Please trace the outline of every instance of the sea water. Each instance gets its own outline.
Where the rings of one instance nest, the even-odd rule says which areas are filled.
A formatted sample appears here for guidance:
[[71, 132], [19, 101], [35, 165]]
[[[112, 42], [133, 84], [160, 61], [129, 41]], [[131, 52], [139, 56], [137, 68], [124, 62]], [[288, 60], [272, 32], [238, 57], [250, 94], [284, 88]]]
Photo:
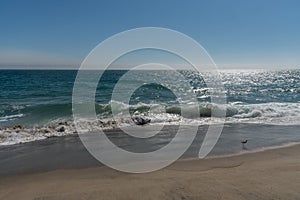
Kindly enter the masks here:
[[[143, 85], [132, 94], [129, 102], [124, 102], [112, 100], [112, 94], [118, 81], [128, 71], [124, 70], [115, 70], [105, 71], [98, 84], [94, 103], [97, 116], [99, 120], [93, 121], [82, 121], [81, 127], [86, 127], [86, 131], [115, 128], [121, 126], [131, 126], [135, 125], [134, 121], [125, 114], [129, 112], [132, 116], [137, 114], [151, 120], [147, 126], [163, 124], [168, 125], [188, 124], [193, 125], [206, 125], [219, 123], [219, 118], [211, 115], [211, 109], [226, 111], [225, 123], [273, 125], [286, 126], [295, 126], [300, 125], [300, 70], [279, 70], [275, 71], [261, 70], [224, 70], [219, 72], [223, 85], [227, 103], [220, 105], [211, 102], [211, 96], [217, 94], [212, 88], [208, 88], [200, 73], [182, 70], [179, 72], [188, 80], [189, 88], [184, 87], [179, 83], [170, 87], [179, 91], [184, 95], [192, 94], [196, 97], [200, 112], [199, 116], [185, 117], [181, 116], [182, 106], [189, 107], [190, 101], [181, 101], [168, 87], [153, 83]], [[0, 70], [0, 145], [10, 145], [44, 139], [54, 136], [61, 136], [77, 134], [73, 121], [72, 110], [72, 94], [74, 82], [77, 74], [77, 70]], [[136, 71], [136, 78], [129, 81], [142, 81], [150, 74], [154, 77], [170, 77], [170, 71]], [[111, 107], [114, 107], [117, 115], [113, 116]], [[85, 106], [83, 101], [82, 106]]]

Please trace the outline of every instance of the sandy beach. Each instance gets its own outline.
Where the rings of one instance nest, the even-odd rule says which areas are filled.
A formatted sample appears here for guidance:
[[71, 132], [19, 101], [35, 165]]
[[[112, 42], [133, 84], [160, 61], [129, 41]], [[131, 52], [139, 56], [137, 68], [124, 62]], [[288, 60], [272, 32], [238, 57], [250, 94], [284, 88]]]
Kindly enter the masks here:
[[121, 173], [104, 166], [99, 167], [75, 169], [62, 169], [46, 172], [4, 176], [0, 180], [0, 199], [109, 199], [240, 199], [300, 199], [300, 194], [299, 190], [300, 184], [300, 145], [229, 157], [217, 158], [210, 158], [202, 160], [186, 160], [178, 161], [164, 169], [155, 172], [144, 174], [131, 174]]
[[0, 141], [0, 200], [300, 200], [300, 11], [300, 1], [169, 1], [63, 1], [55, 0], [47, 1], [0, 1]]

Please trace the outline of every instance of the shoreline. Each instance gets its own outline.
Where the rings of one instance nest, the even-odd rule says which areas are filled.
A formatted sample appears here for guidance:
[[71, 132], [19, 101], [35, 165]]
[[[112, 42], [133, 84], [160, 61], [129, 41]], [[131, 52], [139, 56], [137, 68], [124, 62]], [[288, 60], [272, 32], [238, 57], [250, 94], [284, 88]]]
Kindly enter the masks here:
[[[26, 143], [7, 146], [0, 146], [0, 176], [29, 173], [34, 172], [44, 172], [62, 169], [66, 169], [89, 168], [103, 165], [91, 155], [86, 149], [78, 135], [67, 135], [69, 136], [52, 137], [42, 140]], [[298, 132], [300, 126], [286, 126], [264, 125], [242, 124], [231, 124], [225, 126], [220, 138], [214, 148], [206, 158], [226, 158], [235, 156], [251, 154], [257, 152], [262, 152], [271, 149], [283, 148], [287, 146], [291, 146], [299, 144], [300, 138]], [[106, 134], [113, 143], [119, 147], [132, 152], [149, 152], [154, 151], [163, 147], [169, 143], [177, 132], [178, 126], [166, 126], [160, 133], [153, 137], [148, 139], [131, 139], [118, 129], [110, 129], [106, 130]], [[178, 159], [183, 160], [189, 160], [198, 159], [199, 150], [207, 130], [208, 126], [199, 126], [197, 135], [188, 150]], [[246, 146], [247, 149], [243, 149], [240, 142], [244, 139], [251, 139]], [[180, 140], [184, 141], [185, 137], [180, 137], [176, 145], [181, 145]], [[183, 130], [188, 134], [190, 130], [189, 125]], [[151, 125], [143, 128], [146, 129], [151, 129]], [[136, 131], [142, 131], [139, 129], [132, 129]], [[254, 131], [260, 134], [253, 134]], [[281, 137], [284, 132], [285, 137]]]
[[78, 169], [60, 169], [52, 171], [7, 176], [0, 178], [0, 199], [87, 199], [173, 199], [272, 199], [295, 199], [300, 197], [298, 190], [300, 186], [300, 154], [299, 156], [300, 145], [294, 145], [292, 146], [279, 148], [275, 149], [223, 158], [208, 158], [199, 160], [180, 160], [161, 170], [144, 174], [129, 174], [116, 171], [104, 166]]
[[[44, 126], [29, 126], [17, 124], [9, 126], [0, 127], [0, 148], [4, 146], [8, 146], [29, 143], [37, 141], [43, 140], [54, 137], [61, 137], [78, 135], [76, 128], [75, 128], [72, 120], [68, 120], [53, 124], [47, 124]], [[132, 124], [116, 124], [119, 122], [112, 120], [111, 122], [110, 120], [104, 121], [99, 120], [92, 122], [86, 122], [89, 126], [93, 127], [95, 131], [99, 131], [99, 127], [102, 131], [112, 131], [117, 130], [121, 128], [128, 128], [141, 127], [140, 125]], [[285, 127], [289, 126], [293, 127], [300, 126], [299, 122], [278, 124], [274, 122], [263, 122], [265, 123], [258, 122], [244, 121], [236, 122], [224, 121], [223, 126], [241, 125], [245, 125], [272, 126], [280, 126]], [[219, 125], [221, 124], [218, 122], [209, 122], [201, 124], [195, 121], [191, 122], [186, 123], [171, 122], [168, 124], [158, 123], [154, 123], [146, 124], [144, 127], [148, 128], [160, 126], [165, 126], [169, 127], [174, 126], [196, 126], [201, 127]], [[86, 134], [85, 132], [80, 134]]]
[[[240, 151], [242, 152], [231, 154], [225, 155], [207, 156], [206, 158], [210, 159], [227, 158], [238, 156], [246, 155], [249, 154], [253, 154], [267, 151], [280, 149], [283, 148], [287, 148], [300, 145], [300, 142], [289, 142], [291, 143], [286, 143], [279, 145], [267, 147], [263, 147], [258, 149], [250, 150]], [[188, 158], [186, 159], [180, 159], [183, 160], [196, 159], [198, 158]]]

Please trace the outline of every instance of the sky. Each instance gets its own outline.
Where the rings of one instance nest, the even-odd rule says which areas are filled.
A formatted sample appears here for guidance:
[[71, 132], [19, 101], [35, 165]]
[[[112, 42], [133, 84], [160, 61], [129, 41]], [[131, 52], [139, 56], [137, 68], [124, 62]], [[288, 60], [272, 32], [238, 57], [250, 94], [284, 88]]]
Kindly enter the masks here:
[[120, 1], [110, 0], [106, 1], [52, 0], [47, 1], [33, 0], [20, 1], [12, 0], [0, 0], [0, 68], [77, 68], [92, 49], [102, 41], [115, 34], [130, 29], [142, 27], [160, 27], [172, 29], [183, 33], [191, 37], [204, 47], [218, 66], [222, 69], [233, 68], [241, 69], [262, 68], [300, 68], [300, 1], [284, 0], [254, 0], [250, 1], [242, 0], [209, 0], [205, 1], [197, 0], [182, 1], [176, 0], [126, 0]]

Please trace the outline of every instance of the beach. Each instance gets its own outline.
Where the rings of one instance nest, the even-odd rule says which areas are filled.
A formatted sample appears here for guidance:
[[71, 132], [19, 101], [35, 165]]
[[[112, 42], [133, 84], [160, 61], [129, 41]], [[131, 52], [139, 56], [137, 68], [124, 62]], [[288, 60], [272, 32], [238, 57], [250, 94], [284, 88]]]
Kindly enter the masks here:
[[131, 1], [0, 1], [0, 23], [1, 27], [0, 44], [0, 200], [300, 200], [300, 29], [298, 25], [300, 20], [299, 1]]
[[[125, 173], [114, 170], [102, 164], [90, 155], [81, 142], [78, 136], [53, 137], [46, 139], [17, 145], [1, 146], [0, 151], [0, 199], [144, 199], [286, 199], [299, 199], [300, 173], [300, 145], [293, 143], [292, 135], [297, 142], [299, 126], [285, 126], [250, 124], [226, 124], [219, 140], [212, 152], [204, 159], [197, 158], [200, 145], [203, 140], [203, 132], [207, 130], [207, 126], [200, 126], [194, 142], [178, 161], [163, 169], [149, 173], [135, 174]], [[146, 143], [140, 142], [129, 142], [120, 129], [107, 130], [106, 134], [118, 145], [128, 150], [134, 150], [139, 152], [153, 150], [165, 145], [177, 130], [178, 126], [166, 126], [158, 135]], [[285, 130], [289, 140], [276, 140], [276, 134], [282, 134]], [[243, 137], [250, 139], [243, 150], [240, 141]], [[153, 128], [153, 126], [145, 126], [144, 128]], [[254, 130], [261, 134], [253, 134]]]
[[210, 158], [202, 160], [197, 159], [178, 161], [164, 169], [155, 172], [143, 174], [129, 174], [116, 171], [104, 166], [76, 169], [61, 169], [45, 172], [34, 172], [16, 175], [3, 176], [0, 179], [0, 199], [94, 199], [236, 199], [240, 200], [245, 199], [299, 199], [300, 175], [300, 145], [293, 146], [234, 156], [221, 158]]
[[[218, 92], [206, 86], [200, 74], [189, 71], [179, 72], [190, 80], [188, 88], [182, 87], [181, 81], [169, 87], [180, 92], [182, 98], [177, 98], [171, 90], [155, 84], [146, 84], [135, 91], [128, 102], [123, 99], [113, 99], [112, 94], [117, 82], [128, 71], [120, 70], [108, 70], [99, 82], [95, 98], [91, 103], [88, 98], [78, 102], [72, 102], [72, 91], [77, 71], [67, 70], [56, 71], [36, 70], [2, 70], [0, 76], [3, 81], [1, 85], [2, 97], [0, 105], [0, 199], [151, 199], [260, 199], [300, 199], [300, 163], [299, 158], [300, 130], [299, 70], [265, 71], [243, 71], [239, 72], [225, 71], [221, 73], [227, 98], [226, 104], [212, 102], [211, 96], [216, 97]], [[127, 167], [127, 172], [131, 170], [151, 169], [156, 164], [147, 158], [164, 159], [153, 161], [176, 161], [169, 166], [149, 173], [135, 174], [121, 172], [110, 168], [89, 154], [90, 148], [106, 155], [105, 159]], [[167, 77], [175, 78], [167, 71], [136, 71], [136, 79], [127, 83], [142, 83], [150, 74], [163, 80]], [[133, 153], [143, 159], [136, 162], [129, 161], [123, 154], [113, 153], [117, 149]], [[97, 118], [73, 114], [74, 107], [85, 111], [93, 107]], [[204, 159], [198, 159], [203, 145], [212, 144], [213, 148]], [[210, 135], [209, 131], [222, 125], [221, 135]], [[85, 147], [88, 136], [91, 136], [89, 150]], [[96, 137], [100, 129], [107, 137]], [[195, 94], [196, 102], [190, 101], [190, 94]], [[215, 113], [226, 113], [226, 117], [212, 114]], [[170, 158], [179, 148], [181, 153]], [[121, 97], [127, 93], [125, 89], [120, 91]], [[107, 138], [115, 145], [107, 145]], [[162, 149], [165, 154], [155, 154]], [[211, 136], [211, 140], [205, 141], [206, 136]], [[195, 108], [199, 108], [199, 113], [195, 115]], [[87, 81], [86, 86], [91, 88], [91, 83]], [[94, 71], [84, 72], [93, 75]]]

